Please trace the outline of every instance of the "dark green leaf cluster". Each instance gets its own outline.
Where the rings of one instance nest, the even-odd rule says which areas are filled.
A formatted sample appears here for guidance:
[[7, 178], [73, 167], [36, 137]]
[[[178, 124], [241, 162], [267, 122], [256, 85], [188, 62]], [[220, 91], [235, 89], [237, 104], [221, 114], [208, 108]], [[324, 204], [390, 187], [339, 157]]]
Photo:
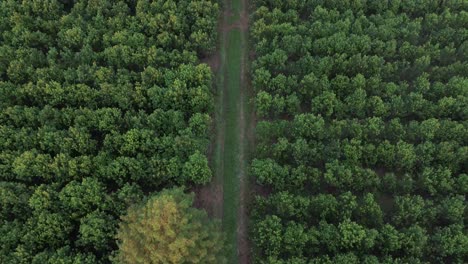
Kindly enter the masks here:
[[116, 249], [115, 236], [119, 216], [124, 214], [128, 206], [149, 193], [174, 185], [207, 183], [211, 177], [206, 156], [213, 100], [212, 91], [212, 72], [206, 64], [199, 64], [199, 59], [214, 50], [218, 9], [217, 1], [205, 0], [188, 1], [166, 0], [79, 0], [73, 1], [51, 0], [26, 1], [6, 0], [0, 2], [0, 263], [108, 263], [110, 254]]
[[256, 95], [257, 114], [263, 119], [258, 124], [256, 157], [251, 164], [251, 173], [270, 195], [257, 197], [252, 214], [252, 239], [255, 246], [255, 260], [260, 263], [466, 263], [468, 259], [467, 210], [468, 176], [466, 171], [468, 162], [468, 66], [467, 3], [463, 1], [347, 1], [339, 0], [285, 1], [257, 0], [251, 30], [256, 57], [252, 66], [252, 80]]

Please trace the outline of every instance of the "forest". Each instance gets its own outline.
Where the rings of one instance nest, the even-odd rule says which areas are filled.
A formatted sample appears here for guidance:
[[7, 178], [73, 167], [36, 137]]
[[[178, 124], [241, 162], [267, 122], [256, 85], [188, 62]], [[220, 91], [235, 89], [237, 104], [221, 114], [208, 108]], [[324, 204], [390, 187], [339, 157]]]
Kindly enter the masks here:
[[[217, 27], [218, 2], [210, 0], [179, 1], [123, 0], [41, 0], [27, 1], [5, 0], [0, 2], [0, 263], [108, 263], [117, 256], [117, 231], [121, 216], [126, 215], [128, 207], [143, 200], [148, 195], [173, 186], [190, 186], [209, 182], [212, 175], [206, 155], [213, 108], [212, 73], [208, 66], [199, 60], [213, 51], [217, 41]], [[185, 225], [194, 219], [206, 222], [206, 215], [189, 210], [193, 197], [183, 195], [179, 189], [173, 193], [166, 191], [147, 206], [130, 210], [126, 218], [129, 227], [141, 228], [132, 219], [146, 210], [157, 212], [157, 208], [178, 208], [174, 212], [187, 212], [185, 217], [172, 219]], [[186, 255], [179, 252], [163, 263], [180, 263]], [[119, 238], [136, 235], [122, 227]], [[200, 227], [194, 226], [186, 236], [191, 238]], [[204, 262], [205, 257], [190, 253], [192, 258]], [[200, 245], [195, 246], [204, 247], [205, 253], [213, 249], [213, 245]], [[219, 241], [217, 237], [208, 240], [214, 243]], [[123, 243], [122, 252], [129, 246]], [[138, 263], [128, 260], [119, 263]], [[164, 243], [170, 243], [170, 234]], [[120, 260], [127, 258], [119, 253]]]
[[0, 0], [0, 264], [208, 263], [308, 264], [401, 263], [468, 263], [467, 197], [468, 189], [468, 1], [457, 0], [55, 0]]
[[249, 170], [263, 189], [263, 195], [257, 195], [251, 213], [252, 223], [251, 234], [255, 263], [468, 263], [467, 209], [468, 118], [468, 2], [424, 0], [404, 1], [370, 1], [324, 0], [296, 1], [254, 0], [255, 8], [249, 34], [255, 56], [251, 71], [258, 118], [255, 155]]

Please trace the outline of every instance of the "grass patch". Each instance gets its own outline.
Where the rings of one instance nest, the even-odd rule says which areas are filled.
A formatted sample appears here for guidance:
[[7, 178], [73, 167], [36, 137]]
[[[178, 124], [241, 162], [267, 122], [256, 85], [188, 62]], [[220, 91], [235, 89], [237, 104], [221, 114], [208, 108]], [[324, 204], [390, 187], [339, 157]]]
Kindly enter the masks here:
[[[244, 142], [239, 142], [239, 136], [240, 132], [239, 125], [239, 105], [241, 81], [241, 61], [242, 57], [241, 44], [241, 32], [237, 29], [233, 29], [228, 34], [227, 39], [225, 79], [224, 111], [225, 133], [224, 158], [224, 198], [223, 221], [223, 227], [228, 236], [228, 241], [234, 245], [237, 243], [237, 217], [239, 201], [239, 181], [238, 177], [239, 171], [239, 146]], [[237, 263], [237, 249], [235, 245], [228, 256], [231, 263]]]

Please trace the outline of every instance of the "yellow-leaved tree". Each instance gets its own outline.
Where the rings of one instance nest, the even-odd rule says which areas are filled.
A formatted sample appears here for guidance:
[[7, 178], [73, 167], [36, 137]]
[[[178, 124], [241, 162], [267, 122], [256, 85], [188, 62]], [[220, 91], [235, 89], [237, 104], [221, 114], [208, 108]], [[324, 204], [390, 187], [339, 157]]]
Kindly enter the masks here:
[[192, 207], [194, 195], [184, 193], [181, 188], [165, 189], [156, 195], [149, 198], [145, 204], [130, 207], [126, 215], [122, 217], [122, 221], [117, 234], [119, 249], [114, 261], [118, 263], [140, 264], [165, 263], [225, 263], [227, 259], [222, 255], [225, 251], [224, 235], [220, 232], [220, 223], [210, 219], [205, 211]]

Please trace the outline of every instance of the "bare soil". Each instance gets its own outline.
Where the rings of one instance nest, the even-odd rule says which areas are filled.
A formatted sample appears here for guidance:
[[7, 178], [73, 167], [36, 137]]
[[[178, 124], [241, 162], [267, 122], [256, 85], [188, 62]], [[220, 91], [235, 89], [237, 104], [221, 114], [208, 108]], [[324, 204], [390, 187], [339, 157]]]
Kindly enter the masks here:
[[201, 59], [200, 62], [201, 63], [207, 64], [211, 69], [214, 74], [218, 73], [220, 66], [220, 55], [218, 49], [216, 51], [209, 55]]
[[222, 185], [214, 183], [209, 185], [197, 187], [193, 190], [196, 194], [195, 197], [194, 206], [197, 208], [206, 210], [206, 211], [211, 218], [222, 219], [223, 195]]

